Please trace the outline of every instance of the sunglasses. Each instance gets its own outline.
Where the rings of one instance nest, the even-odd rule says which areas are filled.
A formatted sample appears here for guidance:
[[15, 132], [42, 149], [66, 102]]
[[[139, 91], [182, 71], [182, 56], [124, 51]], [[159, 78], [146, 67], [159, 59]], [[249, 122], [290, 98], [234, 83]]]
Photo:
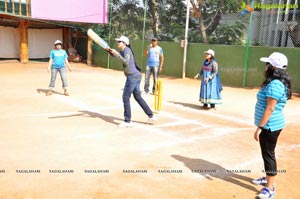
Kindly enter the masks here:
[[117, 43], [121, 43], [123, 41], [117, 41]]

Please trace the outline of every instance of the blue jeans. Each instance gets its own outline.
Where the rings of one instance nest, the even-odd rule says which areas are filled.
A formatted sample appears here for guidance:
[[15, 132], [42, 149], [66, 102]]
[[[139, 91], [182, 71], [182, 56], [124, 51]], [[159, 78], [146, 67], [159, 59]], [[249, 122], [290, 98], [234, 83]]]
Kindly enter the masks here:
[[150, 81], [150, 77], [152, 73], [153, 75], [153, 85], [152, 90], [154, 94], [155, 89], [156, 81], [158, 78], [158, 68], [160, 67], [148, 66], [146, 68], [145, 77], [145, 81], [144, 90], [147, 94], [149, 91]]
[[144, 111], [148, 116], [149, 117], [153, 117], [153, 113], [147, 104], [141, 96], [140, 89], [140, 84], [142, 76], [141, 74], [138, 76], [128, 76], [126, 80], [123, 92], [123, 97], [122, 95], [123, 100], [124, 110], [124, 121], [126, 122], [130, 122], [131, 120], [131, 112], [130, 99], [132, 92], [134, 97], [134, 98], [142, 108]]
[[67, 81], [66, 78], [66, 67], [61, 67], [63, 68], [52, 68], [51, 71], [51, 78], [49, 86], [50, 88], [54, 88], [55, 86], [56, 77], [58, 72], [59, 72], [61, 79], [62, 83], [62, 87], [64, 88], [68, 87]]

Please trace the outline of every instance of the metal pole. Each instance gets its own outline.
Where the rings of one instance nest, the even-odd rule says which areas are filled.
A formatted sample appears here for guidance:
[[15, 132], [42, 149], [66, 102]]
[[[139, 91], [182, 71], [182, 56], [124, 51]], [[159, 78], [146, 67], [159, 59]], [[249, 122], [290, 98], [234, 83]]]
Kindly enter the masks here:
[[142, 70], [143, 67], [143, 64], [144, 50], [145, 34], [145, 27], [146, 21], [147, 5], [147, 0], [145, 0], [144, 3], [144, 17], [143, 28], [142, 43], [142, 48], [141, 52], [142, 52], [141, 58], [141, 62], [140, 66]]
[[[246, 52], [244, 66], [244, 71], [243, 80], [242, 87], [245, 87], [246, 81], [246, 77], [248, 65], [248, 60], [249, 48], [251, 44], [250, 45], [251, 38], [252, 24], [253, 12], [250, 13], [250, 18], [248, 31], [248, 35], [246, 48]], [[254, 7], [254, 0], [252, 0], [251, 6]]]
[[[112, 17], [113, 5], [112, 1], [109, 1], [109, 11], [110, 9], [109, 14], [109, 46], [111, 46], [111, 37], [112, 21]], [[110, 67], [110, 55], [111, 54], [107, 53], [107, 61], [108, 59], [107, 64], [107, 69], [111, 68]]]
[[188, 36], [189, 20], [189, 10], [190, 4], [189, 0], [186, 0], [186, 5], [187, 3], [186, 10], [187, 8], [186, 15], [186, 21], [185, 30], [184, 45], [184, 49], [183, 62], [182, 77], [183, 78], [185, 78], [186, 66], [186, 60], [187, 50], [188, 40]]

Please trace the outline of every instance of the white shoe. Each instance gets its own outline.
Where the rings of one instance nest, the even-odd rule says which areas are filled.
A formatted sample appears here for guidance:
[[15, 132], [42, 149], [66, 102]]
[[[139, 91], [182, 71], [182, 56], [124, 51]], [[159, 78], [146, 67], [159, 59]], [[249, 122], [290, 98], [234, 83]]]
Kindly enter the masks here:
[[153, 115], [151, 118], [149, 117], [146, 122], [146, 124], [154, 124], [155, 122], [156, 120], [157, 122], [157, 118]]
[[128, 122], [124, 122], [124, 121], [118, 125], [118, 127], [123, 128], [128, 128], [133, 126], [132, 123]]
[[251, 181], [253, 184], [265, 186], [267, 183], [267, 181], [265, 177], [260, 177], [262, 178], [255, 179]]
[[261, 191], [261, 192], [258, 196], [258, 198], [263, 199], [271, 199], [275, 197], [275, 191], [274, 189], [272, 190], [266, 187], [264, 187]]

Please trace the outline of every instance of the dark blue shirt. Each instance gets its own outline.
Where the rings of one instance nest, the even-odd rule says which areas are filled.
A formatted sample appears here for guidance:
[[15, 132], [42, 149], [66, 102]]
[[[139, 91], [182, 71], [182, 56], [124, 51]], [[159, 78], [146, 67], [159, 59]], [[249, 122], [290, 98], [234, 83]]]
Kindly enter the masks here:
[[120, 52], [120, 56], [117, 57], [123, 62], [123, 67], [125, 76], [129, 76], [131, 75], [136, 76], [140, 75], [140, 71], [136, 68], [134, 55], [133, 55], [132, 51], [129, 47], [125, 47], [125, 49], [124, 50]]

